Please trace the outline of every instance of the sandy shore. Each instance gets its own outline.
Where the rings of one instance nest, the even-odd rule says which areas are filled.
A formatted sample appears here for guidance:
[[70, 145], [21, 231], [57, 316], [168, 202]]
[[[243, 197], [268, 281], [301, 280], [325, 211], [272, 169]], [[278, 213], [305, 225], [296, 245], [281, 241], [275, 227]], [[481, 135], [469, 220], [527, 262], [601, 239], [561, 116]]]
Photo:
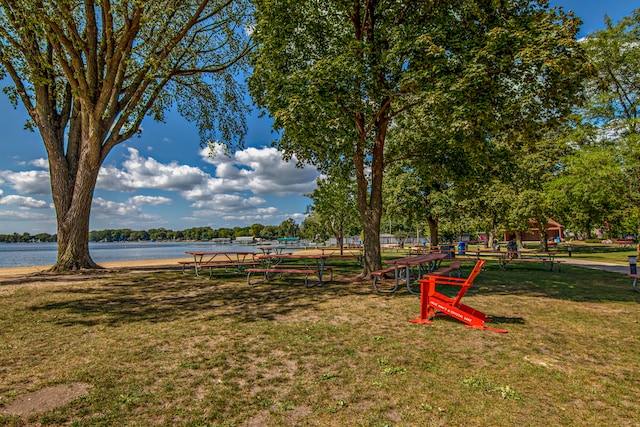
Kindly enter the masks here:
[[[174, 259], [152, 260], [144, 260], [124, 261], [100, 263], [101, 266], [108, 269], [144, 268], [156, 267], [160, 268], [167, 267], [178, 267], [178, 261], [186, 261], [193, 260], [190, 258], [176, 258]], [[51, 266], [28, 266], [26, 267], [22, 267], [0, 268], [0, 277], [7, 276], [15, 276], [32, 274], [48, 270]]]

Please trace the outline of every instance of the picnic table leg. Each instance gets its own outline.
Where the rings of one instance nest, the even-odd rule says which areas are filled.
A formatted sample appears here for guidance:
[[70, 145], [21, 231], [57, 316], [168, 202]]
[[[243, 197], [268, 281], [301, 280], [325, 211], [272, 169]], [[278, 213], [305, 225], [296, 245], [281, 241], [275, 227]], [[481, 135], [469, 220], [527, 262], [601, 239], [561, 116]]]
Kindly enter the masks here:
[[395, 285], [393, 289], [389, 290], [383, 290], [379, 289], [376, 283], [379, 276], [373, 276], [373, 286], [376, 291], [380, 293], [393, 293], [397, 290], [398, 286], [398, 280], [396, 275], [395, 277]]
[[198, 256], [194, 254], [194, 264], [195, 276], [198, 277], [199, 277], [198, 264], [202, 261], [202, 257], [201, 255], [198, 260], [198, 257]]
[[[408, 292], [415, 295], [420, 295], [420, 291], [416, 292], [414, 292], [411, 288], [410, 283], [411, 285], [410, 267], [411, 266], [407, 265], [406, 270], [407, 275], [406, 280], [406, 284]], [[418, 263], [417, 269], [418, 267], [418, 280], [421, 276], [421, 268], [419, 264]]]
[[639, 292], [637, 288], [637, 278], [634, 278], [633, 283], [632, 285], [635, 292]]

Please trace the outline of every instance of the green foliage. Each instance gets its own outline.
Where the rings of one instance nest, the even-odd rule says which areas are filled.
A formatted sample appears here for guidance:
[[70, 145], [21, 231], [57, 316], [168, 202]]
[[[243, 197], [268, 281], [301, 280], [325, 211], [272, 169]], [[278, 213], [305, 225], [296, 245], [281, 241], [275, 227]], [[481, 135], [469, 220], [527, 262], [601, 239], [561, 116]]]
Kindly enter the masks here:
[[56, 242], [57, 235], [52, 235], [48, 233], [41, 233], [34, 235], [25, 232], [21, 235], [17, 233], [9, 234], [0, 234], [0, 242], [9, 243], [18, 243], [41, 242]]
[[97, 1], [71, 2], [64, 0], [48, 0], [35, 2], [0, 2], [0, 75], [8, 77], [14, 87], [4, 91], [13, 103], [21, 101], [30, 117], [29, 126], [36, 125], [49, 157], [52, 194], [58, 225], [58, 259], [54, 268], [59, 271], [96, 267], [90, 258], [87, 243], [91, 202], [100, 167], [112, 149], [140, 132], [143, 119], [148, 116], [163, 121], [165, 111], [174, 107], [188, 120], [196, 123], [203, 141], [218, 139], [229, 145], [240, 144], [246, 129], [244, 114], [246, 108], [235, 73], [240, 71], [250, 43], [243, 27], [247, 20], [248, 0], [187, 2], [175, 0], [151, 1]]
[[[428, 217], [430, 224], [437, 224], [440, 206], [430, 200], [444, 201], [450, 195], [441, 195], [455, 183], [455, 175], [485, 179], [496, 175], [496, 166], [510, 165], [511, 146], [527, 145], [535, 152], [536, 143], [550, 130], [562, 122], [576, 100], [582, 69], [582, 52], [575, 38], [580, 21], [548, 6], [546, 1], [512, 1], [418, 2], [410, 0], [373, 2], [335, 0], [326, 2], [282, 0], [276, 1], [256, 1], [256, 26], [253, 34], [258, 46], [251, 60], [255, 70], [248, 84], [255, 102], [269, 113], [283, 136], [276, 144], [287, 156], [310, 162], [329, 174], [355, 174], [358, 191], [358, 208], [363, 224], [367, 268], [376, 255], [367, 242], [378, 239], [383, 207], [390, 201], [403, 196], [410, 203], [397, 202], [407, 223], [418, 223]], [[403, 173], [413, 174], [422, 181], [409, 187], [392, 181]], [[394, 162], [415, 160], [388, 180], [382, 179]], [[397, 186], [386, 190], [386, 204], [382, 204], [383, 184]], [[483, 213], [477, 208], [471, 215]]]
[[349, 175], [334, 174], [334, 175], [327, 177], [317, 179], [317, 185], [313, 192], [307, 195], [313, 200], [313, 205], [308, 207], [308, 212], [312, 214], [314, 218], [318, 223], [320, 229], [327, 230], [324, 232], [319, 232], [319, 234], [329, 234], [334, 237], [340, 244], [343, 238], [359, 230], [361, 225], [358, 214], [356, 197], [357, 193], [354, 179]]

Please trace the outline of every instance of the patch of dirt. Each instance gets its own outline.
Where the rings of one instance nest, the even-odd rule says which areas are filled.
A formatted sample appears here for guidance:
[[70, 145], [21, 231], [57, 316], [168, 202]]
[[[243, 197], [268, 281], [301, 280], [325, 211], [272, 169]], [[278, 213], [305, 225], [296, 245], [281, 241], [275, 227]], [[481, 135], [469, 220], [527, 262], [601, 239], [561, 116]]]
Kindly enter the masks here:
[[9, 415], [15, 415], [27, 417], [31, 415], [48, 411], [63, 406], [77, 398], [88, 393], [92, 387], [89, 383], [71, 383], [44, 388], [18, 397], [12, 402], [3, 408], [2, 413]]

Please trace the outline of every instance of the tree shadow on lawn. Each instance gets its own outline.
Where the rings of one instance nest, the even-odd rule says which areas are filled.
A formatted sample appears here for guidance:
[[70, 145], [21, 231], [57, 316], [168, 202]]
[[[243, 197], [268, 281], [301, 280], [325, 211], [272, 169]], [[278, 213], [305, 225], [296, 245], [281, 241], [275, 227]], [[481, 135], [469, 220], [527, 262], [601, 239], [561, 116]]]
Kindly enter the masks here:
[[561, 271], [551, 271], [540, 268], [523, 266], [510, 266], [506, 272], [495, 266], [488, 266], [476, 279], [474, 285], [470, 288], [468, 295], [482, 295], [499, 294], [537, 296], [580, 302], [628, 302], [633, 301], [640, 302], [640, 293], [634, 292], [632, 285], [632, 279], [623, 274], [571, 266], [562, 266]]
[[336, 281], [310, 288], [305, 287], [301, 278], [265, 282], [251, 287], [237, 274], [216, 276], [211, 280], [197, 278], [176, 273], [157, 272], [133, 276], [120, 280], [104, 281], [94, 284], [83, 284], [79, 286], [65, 286], [52, 292], [75, 295], [55, 298], [59, 301], [29, 307], [34, 311], [59, 311], [65, 314], [58, 316], [57, 324], [66, 325], [101, 325], [118, 326], [126, 323], [143, 321], [168, 322], [192, 317], [203, 320], [224, 320], [233, 317], [236, 321], [253, 322], [260, 320], [272, 320], [296, 310], [312, 310], [320, 303], [345, 296], [370, 295], [372, 291], [364, 283]]
[[[115, 326], [138, 321], [167, 322], [191, 317], [204, 320], [254, 322], [260, 320], [273, 320], [293, 312], [312, 312], [320, 303], [342, 299], [346, 305], [352, 303], [352, 298], [410, 299], [419, 307], [418, 297], [400, 289], [394, 294], [378, 294], [373, 290], [371, 281], [356, 281], [354, 273], [316, 287], [305, 288], [302, 278], [296, 277], [249, 286], [243, 276], [235, 274], [214, 276], [211, 280], [201, 279], [171, 271], [154, 271], [105, 277], [90, 283], [85, 276], [70, 286], [61, 285], [52, 292], [69, 295], [54, 298], [56, 302], [30, 306], [31, 310], [59, 311], [57, 323], [64, 325], [104, 325]], [[495, 266], [488, 266], [476, 279], [466, 296], [511, 295], [542, 297], [581, 302], [640, 302], [640, 295], [632, 290], [631, 280], [625, 275], [563, 265], [561, 272], [517, 267], [504, 271]], [[493, 316], [496, 323], [520, 323], [522, 319], [510, 319]]]

